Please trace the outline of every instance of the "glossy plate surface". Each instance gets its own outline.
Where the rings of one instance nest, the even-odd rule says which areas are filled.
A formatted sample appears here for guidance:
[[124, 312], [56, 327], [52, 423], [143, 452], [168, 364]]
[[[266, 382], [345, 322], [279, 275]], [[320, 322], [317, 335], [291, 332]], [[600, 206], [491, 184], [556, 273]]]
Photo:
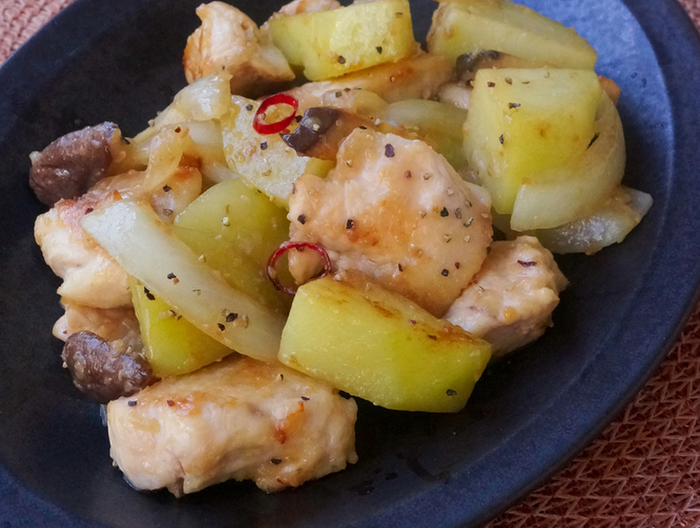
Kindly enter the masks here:
[[[670, 0], [647, 2], [608, 0], [528, 0], [527, 4], [576, 29], [599, 50], [598, 72], [614, 79], [624, 92], [619, 107], [626, 133], [629, 160], [625, 183], [653, 194], [655, 206], [628, 240], [595, 256], [558, 259], [571, 284], [554, 316], [555, 328], [536, 344], [488, 370], [465, 411], [456, 415], [401, 414], [362, 405], [357, 429], [360, 464], [297, 490], [267, 496], [248, 483], [227, 483], [178, 501], [163, 493], [139, 494], [130, 489], [110, 462], [107, 437], [96, 406], [82, 399], [61, 367], [59, 342], [50, 336], [51, 326], [61, 313], [55, 290], [59, 282], [45, 266], [32, 237], [33, 218], [43, 210], [27, 188], [28, 153], [77, 128], [107, 120], [119, 122], [126, 135], [134, 135], [185, 83], [180, 61], [186, 37], [198, 24], [194, 11], [200, 0], [79, 0], [50, 23], [0, 69], [0, 355], [0, 525], [25, 527], [289, 527], [477, 526], [519, 498], [580, 450], [639, 388], [670, 347], [694, 300], [700, 274], [700, 199], [698, 121], [700, 74], [700, 47], [696, 31], [678, 4]], [[413, 17], [420, 36], [425, 35], [433, 5], [429, 0], [413, 2]], [[274, 1], [241, 2], [242, 9], [260, 23], [278, 6]]]

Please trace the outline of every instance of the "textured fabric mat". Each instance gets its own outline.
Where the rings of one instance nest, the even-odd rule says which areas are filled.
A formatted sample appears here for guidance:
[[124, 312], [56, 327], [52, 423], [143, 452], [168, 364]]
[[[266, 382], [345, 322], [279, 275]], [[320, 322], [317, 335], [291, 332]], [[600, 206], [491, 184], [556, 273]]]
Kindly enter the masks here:
[[[700, 527], [700, 309], [697, 309], [669, 355], [636, 398], [593, 444], [547, 483], [489, 524], [487, 528], [519, 528], [523, 527], [562, 528], [673, 528]], [[0, 63], [62, 8], [70, 4], [72, 0], [0, 0]], [[700, 25], [700, 0], [681, 0], [698, 27]]]

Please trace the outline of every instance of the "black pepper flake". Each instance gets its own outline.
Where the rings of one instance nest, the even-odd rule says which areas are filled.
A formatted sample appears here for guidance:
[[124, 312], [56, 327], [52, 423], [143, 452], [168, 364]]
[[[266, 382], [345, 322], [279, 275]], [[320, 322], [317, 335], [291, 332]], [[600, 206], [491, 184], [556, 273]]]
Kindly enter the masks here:
[[245, 107], [246, 110], [250, 112], [251, 111], [253, 110], [253, 105], [251, 104], [247, 104]]
[[260, 149], [262, 150], [266, 150], [268, 146], [268, 143], [266, 142], [262, 142], [260, 145]]
[[512, 85], [512, 81], [513, 82], [511, 77], [506, 77], [505, 80], [506, 83], [510, 85]]
[[412, 174], [410, 170], [407, 170], [404, 175], [404, 177], [408, 179], [412, 178]]
[[337, 61], [340, 64], [345, 64], [346, 61], [344, 57], [341, 55], [342, 56], [338, 56]]
[[399, 272], [403, 272], [403, 267], [401, 263], [399, 263], [397, 267]]
[[410, 319], [408, 320], [409, 324], [415, 325], [416, 323], [416, 321], [412, 319]]
[[367, 130], [367, 126], [363, 125], [360, 125], [359, 128], [363, 130]]
[[175, 402], [172, 400], [169, 399], [166, 401], [167, 405], [171, 407], [175, 405]]
[[174, 129], [175, 133], [180, 133], [182, 129], [180, 129], [182, 128], [178, 126], [175, 130]]
[[515, 108], [519, 108], [521, 105], [522, 104], [518, 103], [509, 102], [508, 104], [508, 108], [511, 109]]
[[460, 208], [457, 208], [454, 213], [455, 217], [458, 219], [462, 219], [462, 213]]
[[530, 84], [530, 81], [522, 81], [521, 85], [522, 84], [525, 85]]
[[350, 219], [349, 218], [346, 222], [346, 229], [351, 229], [355, 227], [355, 223], [354, 220]]
[[128, 406], [133, 407], [137, 405], [137, 401], [135, 400], [131, 400], [129, 401], [128, 402]]
[[302, 214], [298, 216], [297, 220], [298, 220], [300, 224], [304, 225], [306, 221], [306, 216], [303, 214]]
[[217, 327], [218, 325], [219, 330], [223, 332], [225, 329], [225, 328], [224, 324], [220, 323], [217, 323]]
[[296, 116], [295, 117], [295, 121], [298, 123], [302, 121], [303, 117], [302, 115], [298, 115]]
[[85, 214], [88, 214], [94, 211], [94, 208], [90, 207], [88, 207], [87, 209], [86, 207]]
[[163, 189], [164, 192], [168, 192], [171, 191], [171, 187], [170, 186], [166, 184], [167, 185], [164, 185], [162, 189]]
[[177, 278], [175, 274], [171, 272], [169, 273], [168, 273], [167, 277], [169, 280], [173, 280], [173, 281], [177, 280]]
[[162, 214], [166, 216], [171, 216], [173, 213], [173, 211], [174, 210], [165, 208], [165, 209], [162, 210]]
[[393, 158], [395, 154], [393, 146], [390, 144], [386, 144], [385, 147], [385, 156], [391, 158], [392, 156]]
[[301, 399], [304, 401], [309, 401], [310, 399], [310, 397], [306, 396], [301, 396]]
[[526, 261], [518, 260], [517, 262], [522, 266], [528, 268], [526, 267], [536, 266], [537, 264], [536, 262], [532, 261]]
[[437, 336], [430, 334], [428, 334], [427, 337], [433, 340], [437, 341]]
[[491, 87], [495, 87], [495, 83], [493, 82], [487, 82], [487, 86], [493, 88]]
[[457, 392], [455, 390], [451, 389], [447, 389], [446, 391], [446, 395], [449, 396], [453, 396], [457, 395]]
[[590, 148], [595, 142], [599, 137], [599, 134], [595, 134], [591, 140], [587, 148]]
[[445, 277], [447, 277], [449, 274], [449, 270], [445, 269], [444, 269], [441, 271], [441, 275]]
[[376, 51], [380, 54], [382, 54], [383, 48], [381, 46], [377, 46], [376, 49]]
[[236, 313], [229, 313], [226, 317], [225, 319], [227, 323], [230, 323], [234, 321], [238, 318], [238, 314]]
[[504, 144], [504, 136], [502, 133], [499, 137], [499, 140], [500, 144]]
[[155, 296], [152, 294], [148, 288], [144, 287], [144, 292], [148, 300], [154, 301], [155, 300]]
[[455, 262], [454, 266], [455, 266], [456, 269], [460, 269], [461, 265], [459, 262]]
[[281, 464], [282, 462], [282, 460], [278, 458], [272, 458], [270, 461], [272, 464], [277, 465]]
[[449, 213], [446, 207], [442, 207], [444, 208], [440, 211], [440, 215], [441, 217], [445, 217], [449, 216]]

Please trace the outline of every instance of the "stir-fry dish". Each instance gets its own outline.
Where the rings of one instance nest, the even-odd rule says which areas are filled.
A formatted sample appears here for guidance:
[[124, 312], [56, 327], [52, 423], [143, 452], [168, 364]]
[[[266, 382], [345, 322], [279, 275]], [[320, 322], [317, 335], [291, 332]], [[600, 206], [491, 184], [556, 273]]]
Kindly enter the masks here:
[[615, 105], [621, 92], [614, 81], [595, 74], [596, 51], [573, 30], [507, 0], [445, 0], [438, 3], [424, 50], [415, 40], [408, 0], [358, 1], [344, 8], [335, 0], [293, 0], [260, 27], [236, 7], [217, 1], [196, 9], [202, 25], [189, 37], [184, 51], [185, 89], [135, 137], [126, 139], [117, 125], [107, 122], [70, 133], [31, 155], [30, 186], [50, 210], [37, 218], [34, 234], [48, 266], [64, 280], [58, 290], [65, 313], [55, 324], [54, 335], [65, 342], [62, 358], [78, 389], [105, 405], [112, 458], [132, 486], [143, 491], [166, 488], [178, 497], [229, 479], [250, 479], [267, 492], [300, 485], [355, 463], [356, 396], [393, 411], [460, 412], [489, 361], [528, 345], [544, 333], [567, 282], [551, 253], [594, 253], [625, 238], [652, 206], [651, 196], [621, 184], [625, 163], [624, 131]]

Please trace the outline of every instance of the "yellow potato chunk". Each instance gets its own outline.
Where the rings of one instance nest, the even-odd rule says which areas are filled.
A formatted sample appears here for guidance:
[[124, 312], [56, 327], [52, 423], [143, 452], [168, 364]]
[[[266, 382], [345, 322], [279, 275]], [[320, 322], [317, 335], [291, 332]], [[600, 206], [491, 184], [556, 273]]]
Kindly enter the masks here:
[[267, 277], [265, 269], [269, 257], [278, 246], [288, 238], [289, 222], [286, 217], [286, 211], [274, 204], [264, 195], [241, 180], [228, 180], [213, 186], [193, 202], [175, 219], [174, 234], [191, 248], [207, 265], [220, 272], [225, 280], [234, 288], [248, 295], [264, 305], [282, 314], [286, 314], [290, 304], [289, 296], [276, 290]]
[[279, 358], [286, 365], [386, 408], [399, 410], [437, 412], [456, 412], [463, 408], [491, 355], [490, 344], [445, 321], [439, 320], [404, 297], [358, 279], [342, 282], [328, 277], [302, 285], [297, 293], [282, 337]]
[[213, 339], [190, 323], [141, 283], [131, 277], [130, 286], [134, 306], [144, 344], [144, 351], [155, 376], [160, 378], [193, 372], [230, 354], [233, 350]]
[[520, 187], [525, 184], [534, 184], [551, 179], [553, 170], [581, 157], [594, 137], [596, 112], [602, 96], [602, 90], [595, 72], [586, 70], [529, 69], [484, 69], [477, 72], [470, 101], [470, 110], [464, 126], [465, 136], [464, 143], [465, 153], [479, 180], [491, 193], [494, 209], [501, 214], [511, 214]]
[[573, 30], [565, 27], [560, 23], [547, 18], [524, 6], [515, 4], [507, 0], [456, 0], [441, 2], [434, 14], [432, 25], [427, 41], [429, 52], [447, 56], [453, 60], [465, 53], [473, 54], [483, 50], [495, 50], [528, 60], [561, 68], [593, 69], [598, 55], [591, 45]]
[[226, 160], [230, 168], [241, 175], [243, 179], [280, 204], [286, 206], [288, 197], [291, 192], [294, 181], [303, 173], [309, 173], [323, 177], [334, 164], [328, 161], [302, 156], [284, 142], [278, 134], [259, 135], [253, 128], [253, 122], [260, 102], [233, 95], [231, 110], [220, 119]]
[[378, 0], [373, 2], [356, 4], [331, 10], [299, 14], [271, 19], [269, 23], [269, 33], [273, 42], [283, 53], [292, 66], [302, 69], [306, 78], [315, 81], [336, 77], [382, 63], [395, 62], [412, 54], [417, 48], [414, 38], [408, 0]]

